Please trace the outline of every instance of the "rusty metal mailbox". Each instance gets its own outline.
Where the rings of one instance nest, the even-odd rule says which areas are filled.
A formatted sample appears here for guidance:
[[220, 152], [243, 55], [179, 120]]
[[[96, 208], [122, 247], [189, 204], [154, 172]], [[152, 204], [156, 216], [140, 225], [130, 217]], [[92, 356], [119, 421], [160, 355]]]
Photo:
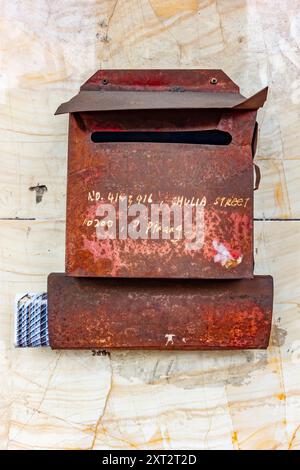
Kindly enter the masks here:
[[267, 348], [269, 341], [272, 319], [273, 297], [273, 280], [271, 276], [253, 276], [253, 190], [259, 186], [260, 171], [253, 163], [257, 138], [256, 112], [266, 99], [267, 88], [248, 99], [241, 95], [237, 86], [220, 70], [108, 70], [96, 72], [81, 88], [79, 94], [58, 108], [57, 113], [70, 113], [67, 194], [66, 273], [48, 275], [48, 312], [45, 294], [34, 296], [36, 304], [28, 306], [28, 296], [22, 296], [16, 323], [16, 344], [21, 347], [49, 345], [54, 349], [119, 349], [204, 350]]
[[[98, 72], [82, 85], [79, 94], [59, 107], [56, 113], [70, 113], [69, 131], [66, 248], [66, 273], [73, 276], [86, 277], [211, 278], [253, 278], [253, 161], [257, 130], [256, 119], [257, 109], [263, 105], [267, 94], [267, 88], [248, 99], [241, 95], [236, 84], [221, 70], [107, 70]], [[187, 207], [190, 215], [189, 238], [184, 233]], [[169, 225], [163, 220], [165, 207], [169, 207]], [[143, 231], [141, 221], [136, 221], [145, 207]], [[201, 229], [198, 241], [196, 232], [197, 215]], [[152, 208], [156, 206], [156, 219], [152, 220]], [[109, 213], [108, 207], [112, 207], [115, 220]], [[181, 220], [175, 218], [182, 212]]]

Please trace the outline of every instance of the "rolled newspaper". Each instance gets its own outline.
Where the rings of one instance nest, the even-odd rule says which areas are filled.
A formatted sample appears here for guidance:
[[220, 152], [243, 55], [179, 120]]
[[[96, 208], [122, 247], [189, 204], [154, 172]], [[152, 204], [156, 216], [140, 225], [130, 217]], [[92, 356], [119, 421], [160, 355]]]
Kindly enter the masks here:
[[15, 347], [32, 347], [49, 346], [48, 322], [47, 301], [47, 293], [26, 293], [17, 295], [15, 306]]

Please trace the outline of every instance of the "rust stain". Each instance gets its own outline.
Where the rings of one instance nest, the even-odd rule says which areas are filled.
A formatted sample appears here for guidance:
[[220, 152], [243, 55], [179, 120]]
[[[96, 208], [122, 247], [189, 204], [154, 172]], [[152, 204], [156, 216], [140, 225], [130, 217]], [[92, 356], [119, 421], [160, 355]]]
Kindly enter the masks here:
[[239, 450], [239, 446], [238, 435], [237, 431], [233, 431], [232, 435], [231, 437], [233, 446], [238, 448]]
[[199, 9], [199, 5], [197, 0], [180, 0], [182, 1], [174, 0], [166, 0], [162, 2], [161, 0], [150, 0], [150, 3], [154, 11], [157, 16], [163, 19], [167, 19], [176, 15], [179, 15], [186, 12], [196, 13]]
[[288, 450], [292, 450], [292, 449], [297, 438], [297, 435], [300, 428], [300, 425], [298, 425], [295, 429], [290, 440], [288, 444]]
[[284, 204], [283, 195], [282, 187], [281, 183], [277, 183], [275, 186], [274, 191], [274, 196], [275, 202], [278, 206], [282, 208]]
[[281, 401], [285, 400], [286, 398], [286, 394], [284, 393], [279, 393], [278, 395], [277, 393], [277, 398]]

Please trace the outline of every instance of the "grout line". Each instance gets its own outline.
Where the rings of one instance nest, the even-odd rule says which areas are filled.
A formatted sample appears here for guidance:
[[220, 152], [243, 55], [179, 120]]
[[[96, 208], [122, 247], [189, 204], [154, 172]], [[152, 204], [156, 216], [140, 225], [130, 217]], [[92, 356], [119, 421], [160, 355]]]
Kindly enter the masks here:
[[289, 218], [285, 219], [275, 218], [254, 218], [254, 221], [281, 221], [279, 222], [286, 221], [300, 221], [300, 219], [298, 218]]
[[61, 222], [65, 222], [66, 219], [64, 218], [54, 218], [56, 217], [50, 218], [45, 218], [25, 217], [0, 217], [0, 221], [50, 221]]
[[30, 221], [34, 220], [38, 220], [36, 218], [32, 217], [33, 218], [27, 217], [29, 218], [15, 217], [0, 217], [0, 220], [4, 220], [2, 221], [9, 220], [19, 221], [28, 220]]
[[[50, 218], [46, 218], [26, 217], [0, 217], [0, 221], [65, 221], [65, 219], [61, 218], [54, 218], [56, 217]], [[277, 218], [255, 218], [252, 220], [257, 221], [281, 221], [279, 222], [286, 221], [300, 221], [300, 218], [283, 218], [285, 219]]]

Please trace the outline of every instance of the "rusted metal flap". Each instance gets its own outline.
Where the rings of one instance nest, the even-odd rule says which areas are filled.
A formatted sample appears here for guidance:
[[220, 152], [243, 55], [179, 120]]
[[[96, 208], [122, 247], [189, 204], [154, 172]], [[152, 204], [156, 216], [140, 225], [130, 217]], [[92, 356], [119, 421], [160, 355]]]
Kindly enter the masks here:
[[172, 91], [165, 92], [155, 91], [81, 91], [69, 101], [60, 105], [55, 114], [94, 111], [131, 110], [152, 109], [257, 109], [263, 106], [267, 95], [267, 87], [258, 93], [247, 99], [239, 93], [226, 93], [200, 92], [186, 91], [182, 92]]
[[190, 350], [267, 348], [271, 327], [273, 295], [273, 281], [271, 276], [257, 276], [250, 280], [220, 281], [128, 279], [75, 278], [61, 274], [51, 274], [48, 278], [48, 316], [50, 344], [53, 349], [131, 349]]
[[267, 98], [268, 91], [268, 87], [265, 87], [265, 88], [261, 90], [249, 98], [244, 100], [235, 106], [233, 107], [236, 109], [257, 109], [263, 106]]

